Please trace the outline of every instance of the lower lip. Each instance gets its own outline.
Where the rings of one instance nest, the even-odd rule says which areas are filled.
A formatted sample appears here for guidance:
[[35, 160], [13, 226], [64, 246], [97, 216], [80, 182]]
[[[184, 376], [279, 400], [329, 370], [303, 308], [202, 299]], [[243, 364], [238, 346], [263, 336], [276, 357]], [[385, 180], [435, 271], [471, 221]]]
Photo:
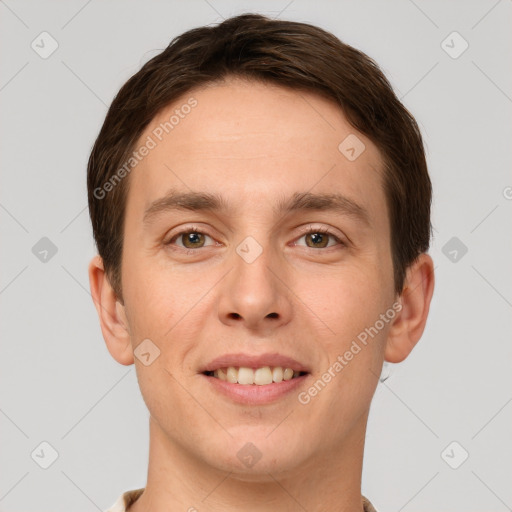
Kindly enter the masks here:
[[209, 376], [202, 374], [208, 381], [214, 390], [226, 396], [237, 403], [249, 405], [261, 405], [275, 402], [296, 390], [302, 385], [309, 374], [304, 375], [277, 383], [273, 383], [266, 385], [245, 385], [224, 381], [218, 378]]

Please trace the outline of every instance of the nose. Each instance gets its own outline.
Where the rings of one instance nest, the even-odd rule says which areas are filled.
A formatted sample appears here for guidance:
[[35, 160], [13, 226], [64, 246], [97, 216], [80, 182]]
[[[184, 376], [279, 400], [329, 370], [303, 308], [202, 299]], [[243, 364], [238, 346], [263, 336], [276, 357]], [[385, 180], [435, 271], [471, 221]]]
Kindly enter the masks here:
[[286, 283], [286, 270], [275, 255], [271, 253], [270, 249], [265, 249], [254, 259], [245, 257], [243, 252], [233, 254], [233, 268], [222, 282], [218, 312], [221, 321], [225, 324], [233, 327], [238, 325], [261, 334], [269, 334], [272, 330], [285, 325], [291, 320], [293, 306], [291, 302], [291, 292]]

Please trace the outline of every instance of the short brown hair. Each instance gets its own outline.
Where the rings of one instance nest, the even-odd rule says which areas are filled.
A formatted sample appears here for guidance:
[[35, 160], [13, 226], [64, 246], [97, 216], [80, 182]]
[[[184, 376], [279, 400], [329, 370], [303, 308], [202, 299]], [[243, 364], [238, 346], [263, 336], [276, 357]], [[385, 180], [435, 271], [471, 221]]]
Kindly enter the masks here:
[[129, 180], [124, 178], [103, 197], [98, 197], [98, 190], [114, 177], [129, 156], [146, 127], [159, 112], [179, 97], [194, 88], [221, 81], [229, 77], [241, 77], [315, 93], [333, 101], [341, 108], [350, 124], [370, 139], [378, 147], [384, 162], [383, 177], [390, 223], [395, 293], [402, 293], [406, 269], [423, 252], [428, 251], [431, 234], [430, 213], [432, 189], [427, 167], [421, 133], [415, 120], [395, 95], [390, 84], [376, 63], [362, 52], [342, 42], [332, 34], [311, 24], [271, 19], [258, 14], [243, 14], [226, 20], [216, 26], [195, 28], [173, 39], [166, 49], [149, 61], [123, 85], [111, 104], [88, 161], [87, 179], [89, 210], [96, 244], [110, 282], [118, 297], [122, 300], [121, 271], [125, 209]]

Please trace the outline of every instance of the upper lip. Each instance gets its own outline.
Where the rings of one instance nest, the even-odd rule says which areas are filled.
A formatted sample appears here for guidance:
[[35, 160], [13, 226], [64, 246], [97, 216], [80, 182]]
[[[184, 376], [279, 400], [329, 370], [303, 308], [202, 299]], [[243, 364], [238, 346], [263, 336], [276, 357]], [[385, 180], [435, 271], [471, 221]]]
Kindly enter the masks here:
[[304, 372], [310, 372], [306, 366], [292, 358], [278, 353], [267, 353], [256, 355], [252, 355], [241, 353], [223, 354], [205, 365], [200, 370], [201, 373], [209, 371], [214, 371], [220, 368], [235, 367], [260, 368], [264, 366], [290, 368], [295, 371]]

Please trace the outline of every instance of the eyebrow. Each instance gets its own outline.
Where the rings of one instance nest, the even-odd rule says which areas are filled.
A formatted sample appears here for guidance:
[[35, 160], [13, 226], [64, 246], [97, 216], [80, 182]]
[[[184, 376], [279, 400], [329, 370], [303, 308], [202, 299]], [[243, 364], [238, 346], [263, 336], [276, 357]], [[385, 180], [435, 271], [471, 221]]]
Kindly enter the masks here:
[[[323, 193], [297, 192], [288, 198], [280, 198], [273, 208], [274, 215], [285, 215], [299, 211], [333, 211], [353, 218], [371, 227], [369, 212], [365, 208], [351, 199], [339, 193]], [[182, 192], [175, 190], [171, 190], [164, 196], [152, 202], [144, 212], [143, 223], [148, 224], [156, 217], [163, 213], [177, 210], [194, 211], [229, 212], [230, 207], [223, 197], [217, 194], [202, 192]]]

